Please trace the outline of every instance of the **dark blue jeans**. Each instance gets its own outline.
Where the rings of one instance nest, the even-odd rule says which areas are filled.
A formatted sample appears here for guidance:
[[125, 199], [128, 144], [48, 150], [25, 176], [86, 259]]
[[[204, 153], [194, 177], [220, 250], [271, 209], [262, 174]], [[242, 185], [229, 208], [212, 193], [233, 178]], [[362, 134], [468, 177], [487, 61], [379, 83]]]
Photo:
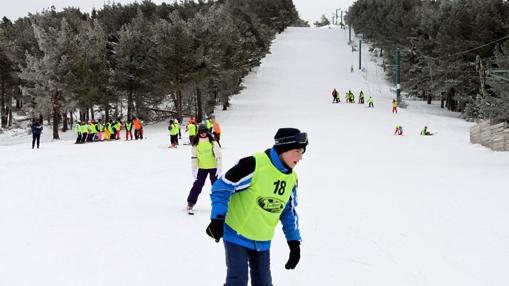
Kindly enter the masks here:
[[217, 169], [215, 168], [213, 169], [198, 169], [197, 177], [190, 191], [187, 201], [190, 204], [195, 205], [205, 183], [207, 176], [209, 176], [211, 184], [212, 186], [217, 179], [216, 175]]
[[230, 242], [224, 240], [227, 270], [227, 274], [225, 286], [248, 286], [248, 265], [250, 269], [251, 285], [254, 286], [272, 286], [272, 281], [270, 269], [270, 251], [262, 251], [260, 252], [246, 248]]

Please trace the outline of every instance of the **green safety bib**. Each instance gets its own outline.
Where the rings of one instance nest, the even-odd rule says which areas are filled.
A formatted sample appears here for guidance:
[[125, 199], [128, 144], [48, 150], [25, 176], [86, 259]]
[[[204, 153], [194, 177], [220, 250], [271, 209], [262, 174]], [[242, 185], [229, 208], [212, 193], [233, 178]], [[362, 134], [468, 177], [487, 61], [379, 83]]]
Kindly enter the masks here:
[[177, 135], [178, 133], [178, 128], [177, 124], [172, 124], [170, 125], [170, 129], [169, 131], [170, 135]]
[[192, 124], [189, 124], [188, 126], [188, 130], [189, 136], [195, 136], [197, 134], [197, 130], [196, 125]]
[[88, 125], [84, 125], [86, 124], [82, 125], [81, 126], [81, 133], [88, 133]]
[[267, 154], [263, 153], [256, 153], [254, 156], [256, 160], [256, 165], [251, 184], [247, 190], [232, 195], [228, 205], [228, 211], [226, 215], [226, 223], [238, 233], [249, 239], [257, 241], [269, 241], [273, 239], [275, 229], [279, 221], [281, 215], [290, 197], [297, 180], [297, 175], [294, 170], [291, 174], [285, 174], [278, 170], [272, 163]]
[[196, 145], [197, 150], [197, 154], [198, 166], [199, 169], [212, 169], [216, 168], [216, 162], [215, 157], [213, 151], [213, 143], [210, 142], [207, 137], [207, 140], [200, 140], [197, 146]]

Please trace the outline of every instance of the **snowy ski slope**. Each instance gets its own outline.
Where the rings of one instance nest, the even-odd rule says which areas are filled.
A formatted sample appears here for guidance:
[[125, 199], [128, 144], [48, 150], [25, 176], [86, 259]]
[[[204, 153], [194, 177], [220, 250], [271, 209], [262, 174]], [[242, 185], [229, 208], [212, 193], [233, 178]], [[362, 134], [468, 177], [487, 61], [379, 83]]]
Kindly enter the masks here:
[[[262, 65], [244, 80], [246, 89], [232, 100], [232, 109], [215, 114], [224, 132], [222, 141], [225, 168], [232, 166], [238, 159], [271, 146], [273, 135], [278, 127], [297, 127], [309, 133], [310, 145], [297, 169], [300, 180], [298, 211], [303, 239], [301, 261], [296, 270], [284, 270], [288, 249], [280, 226], [273, 242], [271, 265], [274, 285], [346, 285], [407, 286], [411, 285], [452, 286], [509, 285], [507, 266], [509, 259], [509, 154], [493, 152], [478, 145], [471, 145], [467, 137], [470, 124], [451, 115], [444, 116], [420, 102], [409, 102], [409, 108], [391, 115], [390, 101], [393, 95], [379, 68], [369, 59], [367, 50], [363, 50], [366, 73], [357, 70], [358, 57], [347, 44], [348, 31], [336, 29], [291, 28], [278, 36]], [[166, 122], [146, 128], [147, 140], [131, 142], [111, 142], [77, 145], [70, 139], [50, 143], [50, 130], [46, 130], [40, 150], [31, 150], [29, 138], [15, 145], [11, 140], [0, 138], [0, 286], [107, 286], [222, 285], [225, 275], [224, 248], [205, 235], [205, 228], [209, 222], [210, 188], [208, 182], [199, 199], [195, 216], [187, 216], [184, 210], [188, 193], [192, 183], [189, 145], [170, 150]], [[357, 95], [360, 90], [375, 98], [375, 109], [369, 109], [364, 105], [344, 103], [344, 94], [349, 88]], [[331, 89], [336, 87], [341, 94], [342, 104], [332, 104]], [[419, 130], [426, 124], [437, 136], [419, 137]], [[404, 126], [405, 136], [393, 136], [393, 128], [397, 124]]]

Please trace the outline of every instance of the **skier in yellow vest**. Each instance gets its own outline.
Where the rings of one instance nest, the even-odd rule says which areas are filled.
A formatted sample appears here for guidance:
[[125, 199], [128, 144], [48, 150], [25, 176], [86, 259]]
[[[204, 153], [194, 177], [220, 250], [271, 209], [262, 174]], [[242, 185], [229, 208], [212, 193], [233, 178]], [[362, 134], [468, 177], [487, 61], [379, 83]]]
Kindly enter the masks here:
[[295, 128], [281, 128], [276, 133], [274, 146], [264, 152], [256, 153], [252, 156], [243, 158], [233, 167], [229, 170], [213, 185], [211, 197], [212, 204], [211, 221], [206, 230], [207, 234], [218, 242], [222, 237], [224, 242], [227, 270], [226, 285], [248, 285], [248, 266], [251, 274], [251, 285], [272, 285], [270, 266], [270, 246], [278, 221], [282, 222], [284, 234], [290, 249], [289, 259], [285, 265], [285, 269], [294, 269], [300, 260], [300, 243], [301, 239], [296, 211], [297, 175], [293, 170], [302, 158], [308, 144], [307, 134]]
[[371, 95], [368, 99], [368, 107], [370, 108], [374, 108], [374, 101]]
[[85, 143], [87, 139], [88, 135], [89, 127], [87, 123], [83, 120], [82, 121], [80, 127], [82, 136], [81, 143]]
[[81, 130], [81, 128], [79, 122], [75, 121], [77, 122], [75, 123], [73, 128], [77, 135], [76, 141], [75, 144], [80, 144], [81, 142], [82, 135]]
[[188, 132], [189, 140], [189, 144], [192, 144], [194, 138], [197, 134], [197, 127], [193, 118], [188, 121], [188, 125], [186, 127], [186, 131]]
[[178, 134], [179, 130], [178, 123], [174, 123], [176, 122], [174, 120], [170, 120], [168, 128], [169, 133], [170, 137], [170, 148], [177, 148], [178, 142]]
[[193, 214], [193, 208], [197, 201], [198, 197], [201, 192], [208, 175], [210, 179], [211, 185], [213, 185], [217, 178], [221, 173], [222, 163], [222, 156], [220, 147], [209, 132], [206, 124], [200, 124], [198, 128], [198, 137], [194, 139], [193, 144], [191, 157], [192, 169], [192, 173], [195, 180], [187, 199], [187, 208], [188, 214]]

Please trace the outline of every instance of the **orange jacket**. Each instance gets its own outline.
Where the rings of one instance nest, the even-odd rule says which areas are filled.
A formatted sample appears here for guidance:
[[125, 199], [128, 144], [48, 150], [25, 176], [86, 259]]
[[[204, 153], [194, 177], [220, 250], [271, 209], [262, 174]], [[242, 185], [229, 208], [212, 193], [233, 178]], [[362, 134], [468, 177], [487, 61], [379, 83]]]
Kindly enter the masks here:
[[141, 124], [139, 119], [134, 119], [133, 121], [134, 129], [136, 130], [141, 129]]
[[216, 121], [214, 121], [213, 126], [214, 133], [216, 133], [220, 134], [221, 132], [220, 124]]

